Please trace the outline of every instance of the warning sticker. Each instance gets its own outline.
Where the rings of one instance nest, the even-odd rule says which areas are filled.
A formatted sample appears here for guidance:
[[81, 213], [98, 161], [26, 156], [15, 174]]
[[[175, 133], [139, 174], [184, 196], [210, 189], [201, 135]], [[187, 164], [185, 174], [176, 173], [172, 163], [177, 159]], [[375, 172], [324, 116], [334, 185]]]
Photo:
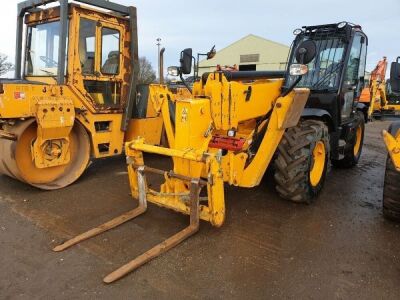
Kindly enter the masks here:
[[25, 92], [15, 91], [14, 94], [14, 99], [17, 100], [21, 100], [25, 99]]

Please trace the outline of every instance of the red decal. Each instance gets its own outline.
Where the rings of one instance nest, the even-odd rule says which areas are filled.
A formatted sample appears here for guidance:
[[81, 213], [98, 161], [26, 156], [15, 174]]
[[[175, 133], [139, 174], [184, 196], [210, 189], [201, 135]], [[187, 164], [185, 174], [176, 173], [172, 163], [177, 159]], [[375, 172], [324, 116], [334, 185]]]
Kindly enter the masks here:
[[209, 144], [209, 147], [233, 151], [238, 151], [242, 150], [245, 140], [244, 138], [227, 137], [225, 136], [216, 135], [214, 136], [213, 136]]

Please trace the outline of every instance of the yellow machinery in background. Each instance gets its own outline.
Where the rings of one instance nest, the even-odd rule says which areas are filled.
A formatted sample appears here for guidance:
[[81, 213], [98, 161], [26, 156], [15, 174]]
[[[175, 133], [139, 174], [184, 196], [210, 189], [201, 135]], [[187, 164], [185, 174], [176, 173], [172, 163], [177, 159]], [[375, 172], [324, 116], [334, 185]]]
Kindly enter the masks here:
[[[400, 221], [400, 122], [394, 122], [389, 127], [388, 131], [384, 130], [382, 134], [388, 151], [388, 157], [386, 163], [386, 169], [384, 182], [383, 201], [383, 214], [386, 218], [397, 221]], [[396, 61], [391, 63], [390, 79], [390, 83], [393, 93], [400, 94], [400, 57], [398, 57]]]
[[[281, 197], [296, 202], [311, 203], [319, 194], [324, 184], [330, 160], [338, 166], [351, 167], [357, 163], [361, 153], [364, 130], [364, 116], [355, 99], [361, 91], [357, 84], [364, 73], [367, 39], [360, 26], [345, 22], [304, 27], [295, 31], [296, 37], [291, 50], [287, 71], [218, 71], [204, 74], [194, 83], [190, 97], [180, 98], [163, 85], [150, 85], [150, 95], [155, 111], [161, 112], [168, 140], [169, 148], [149, 144], [145, 138], [137, 138], [125, 144], [131, 193], [139, 202], [138, 207], [108, 222], [79, 235], [54, 248], [54, 251], [61, 251], [145, 213], [148, 202], [191, 216], [189, 226], [105, 277], [104, 282], [109, 283], [115, 281], [171, 248], [198, 231], [200, 219], [206, 221], [217, 227], [222, 226], [226, 218], [224, 184], [248, 188], [259, 185], [268, 167], [274, 165], [274, 177], [277, 191]], [[173, 168], [168, 171], [145, 165], [143, 153], [152, 153], [172, 158]], [[169, 74], [180, 75], [183, 82], [182, 74], [191, 74], [192, 58], [192, 48], [181, 51], [180, 67], [169, 67]], [[148, 183], [148, 173], [161, 175], [164, 181], [158, 189]], [[344, 72], [346, 80], [339, 80]], [[340, 115], [330, 118], [338, 110]]]
[[[12, 80], [0, 80], [0, 172], [39, 188], [48, 190], [62, 188], [76, 181], [87, 167], [91, 158], [101, 158], [122, 154], [123, 142], [139, 136], [144, 137], [150, 144], [159, 144], [162, 128], [162, 117], [155, 112], [152, 105], [145, 96], [148, 87], [137, 87], [138, 59], [138, 49], [136, 8], [128, 7], [102, 0], [81, 0], [70, 3], [66, 0], [28, 0], [18, 4], [18, 16], [15, 70], [16, 78]], [[60, 2], [58, 7], [45, 7], [52, 2]], [[83, 6], [75, 2], [80, 2], [91, 6]], [[23, 39], [24, 26], [26, 35]]]
[[387, 66], [386, 56], [382, 58], [381, 62], [380, 60], [375, 68], [371, 73], [371, 76], [367, 87], [364, 88], [360, 96], [360, 103], [366, 104], [368, 108], [368, 117], [371, 121], [372, 117], [379, 118], [385, 115], [394, 115], [398, 112], [400, 112], [400, 97], [399, 97], [393, 93], [389, 83], [387, 83], [385, 79]]

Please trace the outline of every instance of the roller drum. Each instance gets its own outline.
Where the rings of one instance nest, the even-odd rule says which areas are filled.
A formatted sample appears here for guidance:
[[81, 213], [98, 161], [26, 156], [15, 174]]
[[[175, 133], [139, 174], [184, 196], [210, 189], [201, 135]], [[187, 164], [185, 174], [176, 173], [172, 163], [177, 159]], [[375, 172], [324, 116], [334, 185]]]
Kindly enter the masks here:
[[64, 165], [46, 168], [37, 168], [34, 163], [34, 159], [31, 153], [31, 146], [35, 140], [37, 135], [37, 125], [34, 118], [26, 121], [19, 122], [12, 126], [6, 125], [2, 128], [16, 137], [16, 140], [0, 139], [0, 173], [24, 182], [41, 189], [46, 190], [53, 190], [65, 187], [76, 181], [82, 174], [88, 166], [90, 159], [90, 141], [89, 136], [85, 129], [80, 123], [76, 122], [69, 136], [70, 142], [69, 150], [71, 155], [71, 158], [68, 164]]

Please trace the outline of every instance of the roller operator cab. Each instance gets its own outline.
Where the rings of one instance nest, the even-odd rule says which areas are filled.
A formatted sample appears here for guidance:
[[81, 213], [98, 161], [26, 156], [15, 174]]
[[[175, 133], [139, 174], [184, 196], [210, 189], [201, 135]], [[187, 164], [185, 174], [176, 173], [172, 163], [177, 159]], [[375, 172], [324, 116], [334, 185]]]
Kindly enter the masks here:
[[[367, 119], [367, 107], [358, 101], [363, 87], [367, 52], [368, 39], [360, 26], [345, 22], [315, 26], [305, 26], [294, 31], [296, 37], [292, 45], [288, 66], [300, 59], [294, 54], [299, 44], [307, 40], [315, 46], [315, 58], [307, 64], [308, 73], [302, 77], [296, 87], [310, 88], [310, 95], [302, 115], [305, 118], [319, 119], [325, 123], [329, 129], [331, 152], [330, 158], [334, 166], [351, 167], [358, 162], [362, 148], [364, 133], [364, 123]], [[285, 86], [287, 87], [297, 79], [287, 72]]]
[[161, 133], [162, 121], [151, 109], [141, 109], [139, 115], [136, 103], [136, 84], [138, 68], [136, 7], [126, 6], [103, 0], [83, 0], [70, 3], [66, 0], [28, 0], [18, 4], [18, 9], [15, 72], [15, 80], [0, 80], [0, 173], [10, 176], [43, 189], [57, 189], [72, 183], [84, 172], [91, 158], [101, 158], [121, 154], [124, 140], [140, 135], [145, 136], [149, 143], [158, 144]]

